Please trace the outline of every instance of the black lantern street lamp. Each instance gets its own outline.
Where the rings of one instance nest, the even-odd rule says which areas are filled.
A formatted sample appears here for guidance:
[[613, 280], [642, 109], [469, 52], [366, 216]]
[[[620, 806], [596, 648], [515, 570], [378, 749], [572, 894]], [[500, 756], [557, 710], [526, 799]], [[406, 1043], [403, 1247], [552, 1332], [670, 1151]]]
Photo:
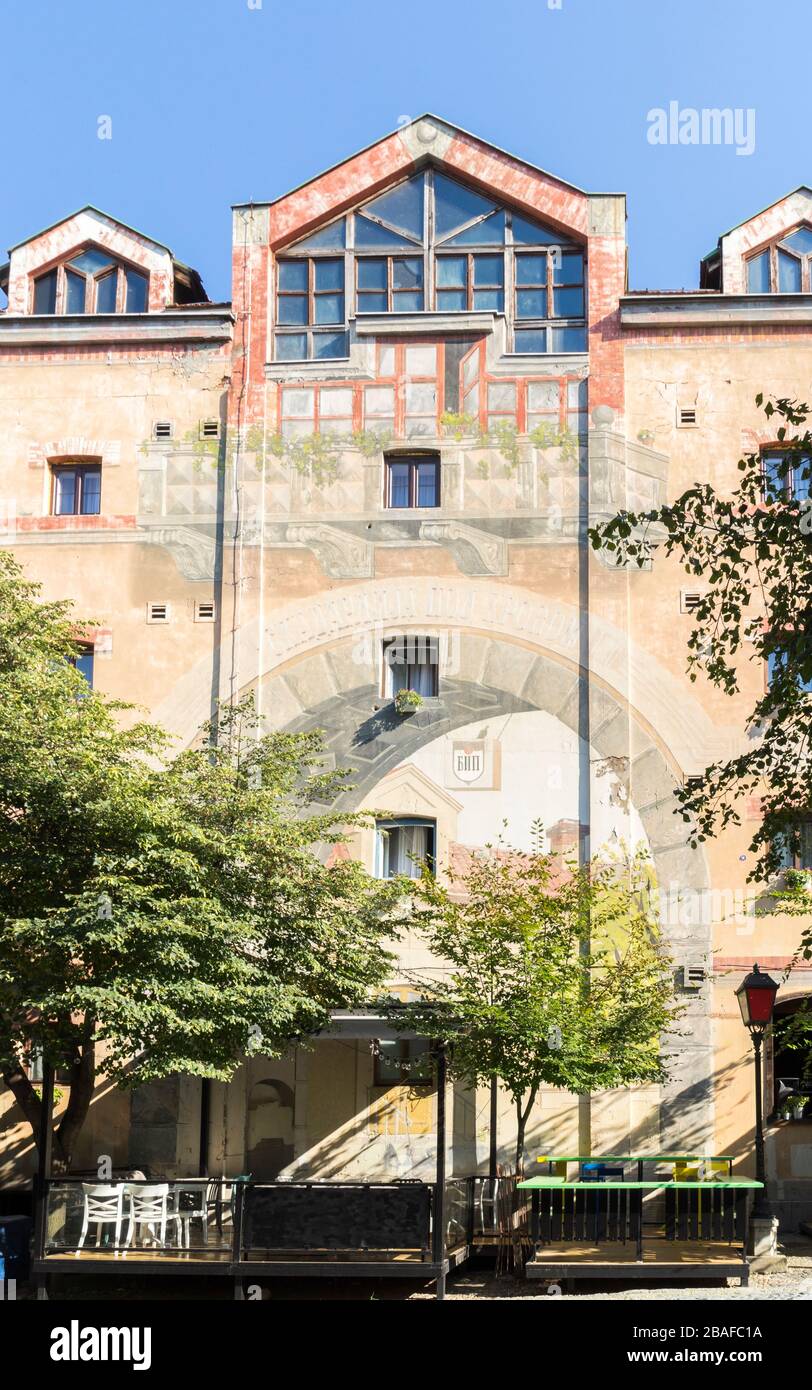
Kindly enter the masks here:
[[779, 986], [767, 973], [760, 971], [757, 962], [736, 990], [743, 1021], [750, 1033], [754, 1047], [756, 1120], [755, 1125], [756, 1179], [764, 1185], [758, 1190], [753, 1210], [753, 1217], [770, 1218], [771, 1212], [766, 1193], [766, 1170], [764, 1150], [761, 1059], [763, 1037], [772, 1019], [775, 999]]

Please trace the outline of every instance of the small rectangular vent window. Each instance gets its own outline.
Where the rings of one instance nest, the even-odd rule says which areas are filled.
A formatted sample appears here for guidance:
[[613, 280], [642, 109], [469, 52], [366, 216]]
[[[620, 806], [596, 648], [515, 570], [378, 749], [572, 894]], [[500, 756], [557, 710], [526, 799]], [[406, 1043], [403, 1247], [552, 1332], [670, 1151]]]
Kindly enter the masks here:
[[147, 622], [154, 624], [168, 623], [170, 620], [170, 606], [168, 603], [156, 602], [151, 602], [147, 604]]
[[697, 411], [695, 407], [680, 407], [678, 411], [678, 425], [682, 427], [697, 426]]
[[683, 590], [680, 594], [680, 612], [684, 614], [695, 612], [698, 608], [704, 596], [702, 590]]
[[156, 421], [153, 425], [153, 438], [156, 440], [164, 440], [173, 438], [173, 423], [170, 421]]
[[694, 792], [700, 789], [704, 783], [704, 779], [703, 775], [697, 774], [689, 775], [684, 778], [684, 785], [685, 789]]
[[214, 601], [211, 600], [207, 601], [195, 601], [194, 616], [196, 622], [214, 622], [216, 614], [216, 606]]
[[683, 989], [690, 990], [700, 990], [705, 981], [706, 975], [704, 966], [695, 964], [686, 963], [681, 966], [681, 984]]
[[200, 437], [203, 439], [218, 439], [220, 435], [220, 421], [216, 419], [202, 420], [200, 426]]

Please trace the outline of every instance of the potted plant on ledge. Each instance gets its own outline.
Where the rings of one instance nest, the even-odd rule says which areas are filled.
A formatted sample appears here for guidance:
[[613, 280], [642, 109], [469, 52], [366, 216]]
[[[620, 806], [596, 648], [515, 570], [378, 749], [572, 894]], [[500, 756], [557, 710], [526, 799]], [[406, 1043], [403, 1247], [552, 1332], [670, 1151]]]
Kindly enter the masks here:
[[403, 716], [409, 715], [415, 712], [423, 705], [423, 697], [416, 691], [409, 689], [400, 689], [395, 693], [394, 700], [395, 708], [398, 715]]

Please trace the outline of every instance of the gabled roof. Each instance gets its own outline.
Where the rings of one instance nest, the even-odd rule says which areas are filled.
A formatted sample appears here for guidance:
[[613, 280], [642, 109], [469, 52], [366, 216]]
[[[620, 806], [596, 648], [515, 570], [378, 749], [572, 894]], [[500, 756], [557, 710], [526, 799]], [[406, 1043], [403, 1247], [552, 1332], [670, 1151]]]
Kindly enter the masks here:
[[716, 248], [702, 258], [702, 262], [710, 260], [717, 255], [722, 241], [725, 237], [777, 206], [796, 194], [801, 192], [808, 193], [812, 198], [812, 187], [802, 184], [789, 191], [769, 204], [753, 213], [728, 229], [719, 236]]
[[[347, 156], [298, 185], [270, 200], [254, 199], [233, 204], [234, 208], [265, 206], [271, 207], [379, 146], [408, 129], [417, 127], [423, 122], [428, 122], [453, 135], [458, 135], [474, 141], [523, 165], [528, 169], [573, 191], [586, 196], [586, 191], [578, 186], [547, 171], [520, 156], [499, 147], [477, 135], [430, 112], [426, 112], [380, 137], [365, 147]], [[426, 158], [432, 157], [427, 149]]]
[[94, 205], [86, 204], [22, 240], [9, 248], [9, 254], [59, 226], [84, 212], [91, 212], [96, 214], [149, 242], [154, 246], [172, 255], [171, 248], [153, 238]]

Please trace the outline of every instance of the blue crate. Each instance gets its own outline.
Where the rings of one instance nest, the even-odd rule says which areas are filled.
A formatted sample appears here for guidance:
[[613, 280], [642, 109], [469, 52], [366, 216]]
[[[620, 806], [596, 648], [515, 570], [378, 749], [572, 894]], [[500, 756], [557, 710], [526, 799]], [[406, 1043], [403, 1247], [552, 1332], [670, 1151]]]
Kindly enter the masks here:
[[581, 1177], [581, 1182], [604, 1182], [608, 1180], [624, 1178], [624, 1167], [613, 1167], [603, 1163], [595, 1162], [582, 1164]]
[[0, 1263], [2, 1267], [0, 1278], [24, 1280], [29, 1279], [30, 1269], [30, 1247], [32, 1220], [27, 1215], [0, 1217]]

